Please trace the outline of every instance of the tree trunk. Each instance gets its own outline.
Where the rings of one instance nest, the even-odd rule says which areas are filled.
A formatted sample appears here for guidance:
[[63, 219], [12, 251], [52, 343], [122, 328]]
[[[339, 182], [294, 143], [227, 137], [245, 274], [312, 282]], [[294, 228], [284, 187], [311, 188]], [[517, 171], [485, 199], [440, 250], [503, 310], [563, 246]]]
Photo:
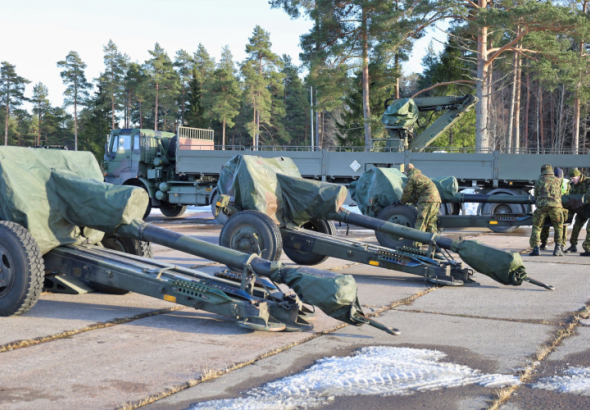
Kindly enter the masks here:
[[75, 99], [74, 101], [74, 113], [75, 125], [74, 129], [75, 133], [75, 151], [79, 150], [78, 149], [78, 133], [77, 114], [77, 103]]
[[8, 84], [8, 87], [6, 101], [6, 105], [5, 124], [5, 146], [8, 145], [8, 127], [10, 111], [9, 107], [10, 105], [10, 89]]
[[[395, 85], [396, 92], [395, 97], [396, 99], [400, 99], [400, 77], [401, 73], [400, 64], [400, 57], [399, 53], [395, 53], [395, 65], [397, 73], [396, 82], [396, 87]], [[397, 9], [397, 3], [396, 5], [396, 11]]]
[[[511, 95], [510, 108], [509, 122], [507, 138], [507, 152], [510, 153], [513, 147], [512, 142], [514, 122], [514, 114], [516, 107], [516, 95], [517, 83], [518, 67], [517, 69], [518, 61], [518, 53], [515, 51], [513, 61], [513, 83]], [[515, 143], [515, 149], [517, 146]]]
[[225, 150], [226, 136], [226, 121], [225, 116], [224, 116], [222, 124], [222, 150]]
[[542, 88], [539, 83], [539, 114], [540, 130], [541, 146], [543, 149], [545, 148], [544, 133], [543, 108], [543, 92]]
[[[489, 140], [487, 126], [489, 97], [487, 84], [488, 78], [487, 51], [487, 45], [488, 27], [482, 27], [478, 33], [478, 48], [477, 75], [476, 94], [479, 101], [476, 106], [476, 151], [484, 150], [489, 148]], [[487, 9], [488, 0], [478, 0], [478, 4], [481, 9]]]
[[143, 127], [143, 116], [142, 105], [142, 101], [139, 101], [139, 106], [140, 122], [140, 129], [144, 128]]
[[[520, 128], [521, 95], [521, 91], [522, 87], [521, 83], [522, 71], [522, 60], [518, 54], [517, 59], [517, 64], [516, 87], [516, 96], [514, 118], [514, 146], [518, 151], [521, 147]], [[518, 45], [517, 48], [522, 48], [522, 45]]]
[[154, 127], [155, 131], [158, 131], [158, 105], [159, 89], [159, 85], [160, 84], [156, 83], [155, 110], [155, 116]]
[[[582, 84], [581, 81], [577, 81], [574, 99], [573, 104], [573, 124], [572, 147], [572, 153], [577, 155], [579, 148], [580, 126], [580, 114], [581, 104], [579, 96]], [[579, 45], [579, 55], [581, 59], [584, 55], [585, 45], [583, 39]], [[583, 2], [582, 10], [583, 14], [587, 13], [588, 7], [588, 1]]]
[[529, 146], [529, 121], [530, 99], [530, 75], [531, 74], [527, 73], [527, 79], [526, 83], [527, 91], [526, 105], [525, 112], [525, 125], [524, 136], [526, 143], [526, 148], [530, 147]]
[[371, 133], [369, 95], [369, 75], [368, 66], [369, 62], [368, 55], [368, 36], [367, 15], [365, 7], [363, 7], [362, 14], [362, 43], [363, 65], [362, 77], [363, 79], [363, 110], [364, 118], [365, 140], [365, 147], [371, 147]]

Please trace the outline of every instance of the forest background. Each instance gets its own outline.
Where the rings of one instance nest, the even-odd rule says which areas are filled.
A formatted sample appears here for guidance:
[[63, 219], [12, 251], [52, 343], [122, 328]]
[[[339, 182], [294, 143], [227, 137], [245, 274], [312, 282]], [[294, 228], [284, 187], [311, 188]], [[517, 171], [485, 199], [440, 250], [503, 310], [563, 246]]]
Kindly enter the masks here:
[[[19, 76], [17, 67], [6, 61], [0, 63], [0, 123], [4, 125], [4, 144], [25, 146], [56, 145], [91, 151], [101, 160], [106, 136], [111, 129], [139, 127], [173, 132], [180, 126], [214, 129], [216, 145], [249, 147], [253, 145], [311, 146], [312, 109], [316, 147], [370, 146], [387, 135], [380, 121], [386, 99], [422, 96], [477, 94], [478, 106], [433, 143], [433, 147], [473, 147], [482, 151], [499, 149], [504, 152], [587, 152], [590, 148], [590, 68], [587, 42], [590, 35], [589, 1], [468, 0], [271, 0], [268, 6], [284, 10], [292, 19], [307, 18], [313, 22], [311, 30], [300, 37], [300, 65], [296, 65], [290, 56], [273, 51], [270, 33], [256, 25], [246, 45], [245, 61], [234, 61], [231, 50], [226, 46], [217, 62], [202, 43], [194, 50], [179, 50], [171, 55], [156, 42], [148, 60], [134, 63], [112, 40], [103, 46], [104, 70], [97, 79], [86, 79], [86, 65], [75, 50], [56, 63], [66, 88], [63, 107], [50, 104], [47, 86]], [[422, 62], [423, 73], [404, 75], [401, 69], [417, 40], [443, 21], [449, 36], [440, 54], [431, 45]], [[24, 98], [25, 87], [33, 88], [32, 98]], [[421, 128], [437, 116], [422, 118]], [[26, 101], [31, 109], [22, 108]]]

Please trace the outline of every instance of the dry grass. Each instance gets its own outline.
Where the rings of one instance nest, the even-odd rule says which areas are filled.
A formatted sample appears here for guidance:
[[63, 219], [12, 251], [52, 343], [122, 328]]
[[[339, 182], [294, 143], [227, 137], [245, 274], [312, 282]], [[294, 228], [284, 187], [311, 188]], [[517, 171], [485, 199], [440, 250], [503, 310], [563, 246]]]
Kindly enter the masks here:
[[125, 318], [117, 318], [111, 321], [96, 323], [83, 328], [61, 332], [57, 334], [8, 343], [0, 346], [0, 353], [37, 345], [48, 342], [71, 337], [75, 335], [94, 330], [102, 329], [129, 322], [179, 310], [183, 309], [184, 305], [175, 307], [148, 312]]
[[[533, 357], [536, 360], [524, 370], [519, 376], [521, 383], [527, 383], [530, 379], [534, 370], [561, 344], [563, 340], [575, 334], [576, 327], [579, 326], [579, 320], [590, 316], [590, 310], [588, 306], [584, 306], [581, 310], [572, 314], [570, 322], [559, 329], [548, 343], [541, 345]], [[501, 406], [508, 401], [511, 396], [520, 386], [509, 386], [504, 388], [497, 390], [494, 398], [487, 410], [497, 410]]]

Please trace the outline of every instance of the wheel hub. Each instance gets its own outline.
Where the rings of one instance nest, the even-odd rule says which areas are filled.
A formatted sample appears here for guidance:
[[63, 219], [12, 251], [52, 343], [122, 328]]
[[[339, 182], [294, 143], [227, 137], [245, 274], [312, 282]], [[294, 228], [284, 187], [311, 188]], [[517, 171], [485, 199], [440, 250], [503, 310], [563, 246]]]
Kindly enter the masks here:
[[13, 259], [4, 247], [0, 246], [0, 298], [7, 294], [11, 289], [13, 285], [15, 277], [15, 269]]
[[237, 232], [235, 236], [232, 239], [231, 247], [242, 252], [249, 253], [257, 253], [263, 249], [261, 238], [261, 236], [255, 229], [251, 228], [244, 228]]
[[[388, 223], [389, 222], [400, 225], [413, 228], [414, 227], [411, 223], [411, 222], [406, 216], [402, 215], [394, 215], [388, 219]], [[400, 237], [389, 234], [386, 234], [393, 240], [402, 242], [405, 239], [402, 237]]]

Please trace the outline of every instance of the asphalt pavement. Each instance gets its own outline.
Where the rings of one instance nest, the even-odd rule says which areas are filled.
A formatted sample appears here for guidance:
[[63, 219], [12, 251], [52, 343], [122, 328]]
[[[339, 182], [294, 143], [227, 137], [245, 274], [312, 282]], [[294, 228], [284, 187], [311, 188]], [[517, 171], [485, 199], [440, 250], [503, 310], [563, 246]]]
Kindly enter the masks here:
[[[345, 326], [319, 312], [313, 331], [296, 333], [258, 333], [235, 326], [232, 319], [132, 293], [118, 296], [93, 293], [74, 295], [44, 293], [33, 309], [19, 317], [0, 318], [0, 409], [103, 409], [126, 408], [167, 409], [208, 408], [241, 408], [251, 400], [259, 400], [276, 385], [315, 371], [324, 379], [340, 377], [320, 366], [329, 359], [341, 364], [375, 347], [387, 348], [388, 354], [424, 354], [437, 356], [435, 364], [410, 358], [402, 375], [404, 390], [391, 381], [380, 386], [384, 391], [371, 387], [372, 379], [352, 380], [352, 387], [315, 390], [290, 396], [276, 395], [287, 401], [260, 408], [273, 408], [300, 399], [302, 408], [348, 409], [367, 408], [487, 409], [503, 391], [498, 407], [504, 410], [590, 408], [589, 390], [566, 393], [557, 388], [573, 378], [573, 370], [590, 368], [590, 321], [584, 317], [590, 301], [590, 259], [574, 255], [556, 258], [548, 251], [535, 258], [526, 256], [529, 230], [520, 229], [510, 234], [492, 234], [479, 228], [445, 232], [449, 236], [471, 238], [490, 245], [521, 252], [529, 276], [555, 286], [556, 290], [551, 292], [527, 283], [517, 286], [504, 286], [476, 272], [477, 287], [435, 287], [420, 277], [330, 258], [317, 267], [353, 275], [358, 283], [359, 298], [365, 311], [377, 315], [376, 319], [403, 332], [396, 337], [367, 326]], [[152, 218], [153, 223], [216, 244], [221, 227], [206, 214], [196, 214], [174, 220]], [[223, 268], [220, 264], [155, 245], [154, 258], [211, 274]], [[352, 228], [348, 234], [359, 240], [377, 243], [369, 231]], [[482, 375], [514, 381], [506, 387], [480, 381]], [[436, 374], [448, 376], [450, 371], [457, 379], [449, 384]], [[339, 235], [346, 235], [345, 227], [338, 228]], [[420, 362], [420, 371], [410, 367]]]

